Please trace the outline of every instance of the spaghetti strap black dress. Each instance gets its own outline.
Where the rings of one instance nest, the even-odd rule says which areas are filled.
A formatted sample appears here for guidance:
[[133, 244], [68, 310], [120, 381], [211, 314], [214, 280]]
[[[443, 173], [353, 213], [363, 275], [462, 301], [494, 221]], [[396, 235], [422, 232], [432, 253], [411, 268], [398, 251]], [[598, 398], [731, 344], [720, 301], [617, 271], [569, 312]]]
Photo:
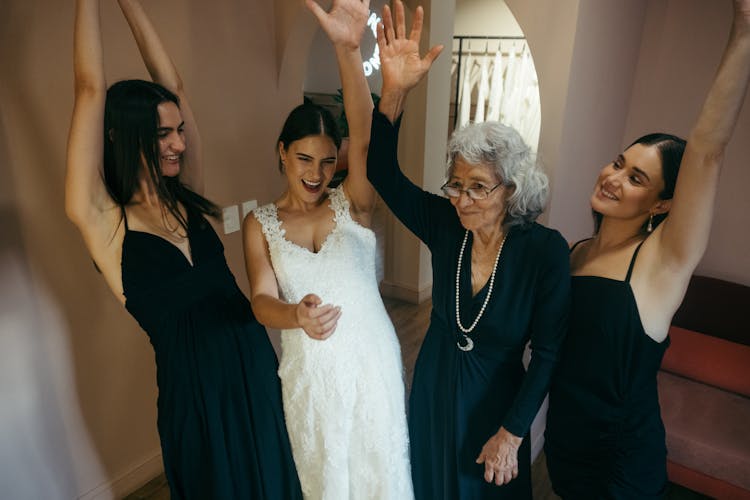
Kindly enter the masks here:
[[665, 435], [658, 399], [656, 374], [670, 339], [658, 343], [645, 333], [630, 283], [632, 272], [641, 243], [634, 251], [625, 280], [621, 281], [595, 276], [573, 276], [570, 325], [551, 387], [545, 441], [546, 459], [554, 491], [564, 499], [641, 499], [662, 498], [667, 484]]
[[276, 357], [265, 330], [254, 318], [249, 303], [238, 287], [225, 261], [223, 246], [210, 224], [200, 214], [188, 213], [187, 226], [192, 262], [172, 243], [154, 234], [129, 229], [126, 217], [121, 266], [126, 307], [147, 333], [155, 352], [158, 389], [158, 425], [164, 465], [172, 500], [191, 499], [293, 499], [302, 498], [284, 422]]

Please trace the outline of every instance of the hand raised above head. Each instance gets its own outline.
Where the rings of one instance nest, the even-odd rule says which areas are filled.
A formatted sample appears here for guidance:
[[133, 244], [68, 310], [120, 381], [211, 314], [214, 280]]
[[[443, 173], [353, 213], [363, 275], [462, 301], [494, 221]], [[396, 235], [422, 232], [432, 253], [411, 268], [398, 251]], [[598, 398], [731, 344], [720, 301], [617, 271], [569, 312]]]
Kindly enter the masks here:
[[331, 8], [328, 13], [320, 6], [316, 0], [305, 0], [306, 6], [313, 14], [333, 44], [351, 48], [358, 48], [363, 34], [366, 27], [369, 14], [369, 0], [334, 0]]
[[395, 0], [394, 4], [395, 18], [395, 26], [392, 17], [390, 8], [386, 5], [383, 10], [383, 24], [378, 26], [378, 42], [381, 61], [381, 68], [383, 79], [383, 94], [392, 91], [406, 93], [422, 79], [442, 50], [442, 45], [432, 47], [424, 57], [420, 57], [419, 46], [424, 16], [423, 7], [417, 7], [409, 36], [406, 36], [406, 23], [403, 3], [399, 0]]

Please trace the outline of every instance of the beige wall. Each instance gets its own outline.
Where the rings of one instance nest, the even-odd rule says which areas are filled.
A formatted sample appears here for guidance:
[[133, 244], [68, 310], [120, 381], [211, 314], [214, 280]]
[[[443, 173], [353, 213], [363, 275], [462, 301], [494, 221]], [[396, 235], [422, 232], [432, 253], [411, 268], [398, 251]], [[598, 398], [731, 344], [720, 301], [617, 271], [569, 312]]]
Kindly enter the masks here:
[[[698, 114], [711, 82], [727, 39], [732, 10], [731, 1], [680, 0], [650, 0], [647, 14], [631, 103], [621, 145], [626, 145], [639, 136], [654, 131], [664, 131], [686, 136]], [[738, 282], [750, 285], [750, 196], [746, 193], [750, 182], [750, 101], [748, 94], [732, 140], [728, 148], [720, 181], [713, 222], [711, 238], [705, 255], [697, 270], [698, 273]]]
[[[553, 167], [554, 181], [549, 209], [549, 224], [560, 230], [568, 240], [574, 241], [590, 235], [592, 226], [588, 199], [602, 161], [608, 161], [620, 149], [626, 117], [629, 109], [631, 92], [640, 43], [640, 36], [646, 2], [642, 0], [622, 2], [616, 0], [582, 1], [579, 6], [572, 54], [560, 130], [558, 158], [542, 157], [546, 164]], [[542, 89], [543, 124], [545, 119], [544, 94]], [[611, 30], [613, 26], [617, 27], [616, 33]]]

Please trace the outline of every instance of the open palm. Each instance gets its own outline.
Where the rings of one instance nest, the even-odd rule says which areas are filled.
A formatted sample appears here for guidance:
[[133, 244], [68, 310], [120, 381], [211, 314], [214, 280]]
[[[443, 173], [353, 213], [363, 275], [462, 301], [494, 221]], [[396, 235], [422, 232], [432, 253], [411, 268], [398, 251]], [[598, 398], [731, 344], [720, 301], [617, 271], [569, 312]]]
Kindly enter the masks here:
[[386, 4], [383, 10], [383, 24], [378, 26], [378, 40], [384, 89], [386, 88], [406, 92], [415, 86], [427, 72], [442, 50], [443, 46], [436, 46], [430, 49], [424, 58], [420, 57], [419, 48], [424, 15], [422, 7], [417, 7], [409, 36], [407, 37], [405, 31], [405, 17], [403, 3], [397, 0], [394, 5], [395, 15], [395, 29], [390, 9]]
[[335, 45], [342, 45], [353, 48], [359, 47], [361, 38], [366, 27], [369, 14], [369, 0], [334, 0], [330, 11], [326, 12], [315, 0], [305, 0], [307, 8], [312, 12], [331, 41]]

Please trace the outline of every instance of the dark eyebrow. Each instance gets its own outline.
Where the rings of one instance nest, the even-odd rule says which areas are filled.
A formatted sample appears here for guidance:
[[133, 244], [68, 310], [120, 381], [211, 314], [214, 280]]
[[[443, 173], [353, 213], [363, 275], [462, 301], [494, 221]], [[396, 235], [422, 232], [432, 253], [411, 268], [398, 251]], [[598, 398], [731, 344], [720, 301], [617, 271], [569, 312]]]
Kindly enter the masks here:
[[[161, 127], [161, 126], [157, 128], [157, 132], [169, 131], [174, 130], [172, 127]], [[185, 123], [184, 121], [180, 123], [177, 128], [179, 129], [184, 127]]]
[[[298, 152], [295, 154], [299, 157], [301, 157], [304, 159], [313, 159], [313, 156], [307, 154], [302, 152]], [[329, 156], [331, 157], [326, 157], [321, 160], [322, 161], [334, 161], [337, 159], [336, 156]]]
[[[650, 178], [647, 173], [643, 170], [636, 166], [632, 166], [631, 168], [638, 174], [644, 177], [645, 177], [646, 180], [650, 182]], [[617, 160], [623, 163], [625, 163], [625, 159], [623, 155], [621, 154], [617, 155]]]

